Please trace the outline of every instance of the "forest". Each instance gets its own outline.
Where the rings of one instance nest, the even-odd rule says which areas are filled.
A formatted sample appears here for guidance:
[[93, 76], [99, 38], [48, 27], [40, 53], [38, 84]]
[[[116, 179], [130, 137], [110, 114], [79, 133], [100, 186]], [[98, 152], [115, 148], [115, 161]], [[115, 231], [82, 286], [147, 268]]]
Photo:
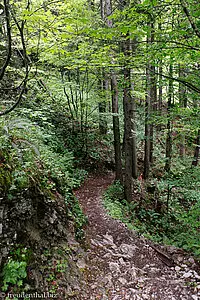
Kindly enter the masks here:
[[198, 300], [200, 295], [200, 103], [200, 2], [196, 0], [48, 0], [0, 0], [0, 298], [7, 299], [93, 299], [148, 299], [178, 299]]

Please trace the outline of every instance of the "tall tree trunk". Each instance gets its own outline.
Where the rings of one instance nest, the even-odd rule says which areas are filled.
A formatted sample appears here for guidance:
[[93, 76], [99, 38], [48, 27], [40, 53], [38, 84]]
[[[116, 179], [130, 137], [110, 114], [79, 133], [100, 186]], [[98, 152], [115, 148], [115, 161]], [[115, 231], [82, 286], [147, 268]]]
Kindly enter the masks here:
[[118, 112], [118, 92], [117, 81], [116, 76], [114, 72], [112, 72], [111, 78], [111, 82], [112, 100], [112, 105], [113, 121], [113, 125], [114, 141], [115, 159], [116, 179], [116, 180], [120, 180], [121, 184], [123, 182], [122, 173], [122, 167], [121, 152], [120, 133], [119, 119]]
[[[106, 111], [107, 101], [105, 100], [99, 102], [99, 128], [100, 134], [106, 134], [107, 132], [107, 121], [105, 115]], [[104, 98], [102, 99], [106, 99], [107, 95], [108, 87], [108, 81], [107, 76], [104, 70], [102, 70], [102, 79], [100, 80], [100, 84], [101, 96]]]
[[[157, 111], [157, 88], [155, 70], [155, 66], [151, 65], [150, 70], [151, 70], [150, 73], [150, 119], [152, 115], [152, 113], [153, 113]], [[151, 119], [150, 126], [150, 156], [149, 161], [150, 159], [150, 163], [153, 163], [153, 157], [154, 143], [153, 138], [154, 140], [154, 126]]]
[[[162, 115], [162, 111], [163, 97], [163, 82], [162, 73], [163, 75], [162, 59], [159, 60], [158, 74], [159, 78], [158, 79], [159, 83], [158, 92], [158, 114], [161, 118]], [[161, 120], [159, 120], [159, 124], [157, 128], [159, 132], [161, 129]], [[160, 22], [158, 25], [158, 29], [161, 31], [162, 30], [162, 26]]]
[[138, 172], [137, 163], [138, 165], [137, 158], [137, 149], [136, 132], [136, 104], [134, 94], [134, 90], [133, 79], [131, 79], [132, 85], [131, 83], [132, 97], [132, 110], [133, 108], [132, 115], [132, 138], [133, 142], [132, 149], [132, 177], [135, 179], [137, 179]]
[[[117, 78], [116, 74], [114, 70], [111, 70], [111, 82], [112, 102], [113, 123], [114, 144], [115, 156], [116, 180], [120, 180], [121, 184], [122, 182], [122, 166], [121, 153], [120, 132], [119, 120], [118, 109], [118, 95]], [[106, 23], [109, 28], [112, 28], [113, 25], [112, 20], [107, 19], [112, 13], [112, 4], [111, 0], [101, 0], [101, 15], [103, 20], [106, 20]], [[113, 55], [111, 52], [111, 60], [113, 63]]]
[[144, 179], [148, 179], [149, 175], [150, 167], [150, 126], [149, 122], [150, 114], [150, 90], [148, 87], [148, 82], [150, 82], [150, 70], [149, 65], [147, 65], [146, 72], [146, 78], [147, 90], [145, 104], [145, 138], [144, 157]]
[[[133, 163], [133, 129], [132, 131], [133, 125], [133, 113], [134, 109], [133, 102], [131, 94], [131, 71], [129, 67], [125, 66], [124, 69], [124, 86], [125, 84], [124, 91], [123, 103], [124, 105], [124, 121], [125, 143], [125, 176], [124, 185], [125, 197], [127, 201], [131, 202], [132, 200], [132, 185]], [[130, 39], [127, 38], [124, 42], [124, 54], [127, 58], [130, 54]]]
[[[187, 91], [186, 86], [181, 83], [179, 83], [179, 103], [180, 107], [182, 107], [186, 108], [187, 106]], [[184, 158], [185, 154], [185, 137], [184, 133], [181, 133], [180, 135], [179, 152], [180, 158]], [[184, 78], [184, 69], [179, 63], [179, 78]]]
[[[150, 118], [152, 110], [152, 98], [153, 94], [152, 87], [153, 89], [152, 82], [152, 76], [153, 68], [149, 61], [147, 62], [146, 71], [146, 91], [145, 112], [145, 143], [144, 152], [145, 150], [144, 157], [144, 179], [148, 179], [149, 175], [150, 167], [150, 162], [152, 161], [153, 149], [152, 138], [153, 140], [153, 127], [151, 123], [150, 125]], [[152, 38], [152, 23], [151, 18], [147, 26], [151, 29], [150, 30], [147, 36], [147, 51], [151, 44]]]
[[[163, 95], [163, 91], [162, 76], [163, 71], [162, 64], [162, 59], [160, 62], [159, 70], [158, 74], [159, 72], [159, 81], [158, 96], [158, 114], [161, 118], [162, 114], [162, 109]], [[161, 129], [161, 120], [159, 120], [159, 124], [157, 128], [159, 132]]]
[[[150, 67], [150, 80], [149, 84], [150, 94], [150, 114], [151, 114], [157, 111], [157, 78], [155, 74], [155, 61], [153, 61], [153, 65], [151, 62]], [[149, 157], [150, 163], [153, 163], [153, 151], [154, 143], [153, 145], [154, 133], [154, 126], [151, 120], [150, 127], [150, 159]], [[154, 24], [154, 19], [151, 18], [150, 23], [149, 25], [151, 29], [150, 32], [150, 44], [151, 46], [154, 42], [155, 36], [154, 38], [155, 33]]]
[[[165, 169], [168, 173], [169, 172], [171, 168], [172, 150], [172, 131], [171, 112], [172, 103], [173, 91], [173, 81], [171, 78], [169, 81], [168, 101], [168, 106], [167, 110], [168, 112], [167, 114], [168, 118], [167, 125], [167, 129], [166, 148], [166, 158]], [[170, 63], [169, 72], [169, 77], [172, 78], [173, 76], [173, 67], [172, 63]]]
[[[124, 185], [125, 199], [130, 202], [132, 201], [132, 194], [133, 178], [137, 179], [137, 164], [136, 143], [135, 117], [135, 100], [132, 96], [133, 85], [130, 83], [132, 82], [131, 77], [131, 70], [129, 65], [129, 60], [132, 50], [135, 51], [135, 41], [133, 44], [134, 49], [132, 49], [129, 34], [128, 32], [124, 41], [123, 42], [123, 51], [125, 59], [124, 72], [124, 93], [123, 97], [124, 119], [124, 138], [125, 160], [125, 172]], [[129, 0], [123, 0], [118, 2], [120, 6], [119, 9], [123, 10], [130, 2]]]

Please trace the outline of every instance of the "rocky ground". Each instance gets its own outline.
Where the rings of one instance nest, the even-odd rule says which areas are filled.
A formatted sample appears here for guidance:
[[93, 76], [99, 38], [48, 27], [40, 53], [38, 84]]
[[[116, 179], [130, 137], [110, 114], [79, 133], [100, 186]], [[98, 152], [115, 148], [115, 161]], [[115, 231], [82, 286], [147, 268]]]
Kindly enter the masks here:
[[102, 205], [102, 192], [113, 182], [113, 174], [109, 173], [103, 176], [98, 175], [89, 177], [81, 188], [75, 192], [79, 200], [84, 212], [88, 217], [89, 223], [86, 229], [86, 239], [87, 251], [85, 256], [83, 256], [78, 260], [77, 265], [84, 275], [84, 279], [82, 285], [72, 297], [74, 299], [86, 299], [90, 300], [97, 299], [120, 300], [124, 299], [137, 300], [144, 299], [149, 300], [153, 299], [158, 300], [196, 300], [200, 299], [200, 277], [198, 274], [198, 266], [194, 259], [185, 254], [182, 250], [170, 247], [156, 245], [126, 228], [124, 224], [108, 216]]

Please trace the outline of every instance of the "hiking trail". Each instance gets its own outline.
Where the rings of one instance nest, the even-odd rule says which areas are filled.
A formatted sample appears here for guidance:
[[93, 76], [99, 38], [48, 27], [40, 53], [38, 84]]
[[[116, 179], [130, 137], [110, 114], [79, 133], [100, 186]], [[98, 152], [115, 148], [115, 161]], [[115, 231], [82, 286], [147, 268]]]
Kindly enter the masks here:
[[121, 300], [125, 299], [136, 300], [196, 300], [200, 299], [200, 277], [197, 272], [198, 267], [193, 258], [185, 254], [183, 251], [172, 246], [158, 246], [149, 241], [135, 232], [128, 229], [121, 221], [111, 218], [106, 212], [102, 203], [102, 195], [107, 188], [114, 180], [114, 173], [108, 173], [104, 175], [90, 175], [85, 182], [75, 193], [85, 214], [88, 218], [88, 224], [85, 230], [86, 234], [86, 242], [88, 246], [85, 258], [81, 258], [78, 263], [79, 268], [84, 270], [84, 280], [78, 294], [75, 299], [85, 300], [83, 299], [94, 300], [98, 299], [105, 300]]

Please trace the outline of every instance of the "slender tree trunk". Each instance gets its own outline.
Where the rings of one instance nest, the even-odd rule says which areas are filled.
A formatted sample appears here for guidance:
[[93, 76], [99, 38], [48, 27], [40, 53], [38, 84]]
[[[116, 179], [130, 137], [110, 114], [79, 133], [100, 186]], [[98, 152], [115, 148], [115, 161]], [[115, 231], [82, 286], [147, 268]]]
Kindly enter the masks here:
[[[117, 79], [116, 74], [114, 70], [111, 70], [111, 84], [112, 100], [112, 104], [113, 122], [113, 128], [114, 140], [115, 160], [116, 176], [116, 180], [120, 180], [122, 183], [122, 168], [121, 153], [120, 132], [119, 120], [118, 111], [118, 94]], [[110, 21], [108, 18], [112, 13], [112, 4], [111, 0], [102, 0], [100, 1], [101, 5], [101, 15], [103, 20], [106, 20], [106, 23], [109, 28], [112, 28], [113, 24], [111, 19]], [[111, 61], [113, 61], [113, 55], [111, 52]]]
[[82, 134], [82, 138], [83, 137], [83, 133], [84, 119], [84, 104], [83, 100], [84, 94], [83, 92], [84, 88], [84, 80], [82, 83], [82, 89], [81, 86], [81, 77], [80, 70], [81, 69], [77, 68], [76, 75], [76, 81], [77, 85], [76, 90], [77, 88], [77, 97], [79, 98], [80, 108], [80, 130]]
[[[153, 113], [157, 111], [157, 88], [155, 70], [155, 66], [151, 65], [150, 70], [150, 118], [152, 114]], [[154, 140], [154, 125], [151, 120], [150, 125], [150, 158], [149, 158], [151, 165], [153, 162], [153, 157], [154, 143], [153, 138]]]
[[[167, 131], [166, 146], [166, 158], [165, 169], [168, 173], [169, 172], [171, 168], [172, 150], [172, 130], [171, 113], [172, 102], [173, 92], [173, 80], [171, 79], [169, 81], [168, 101], [168, 109], [167, 107], [168, 113]], [[171, 62], [169, 69], [169, 74], [170, 78], [174, 77], [173, 76], [173, 66]]]
[[[99, 128], [100, 134], [106, 134], [107, 132], [107, 121], [105, 116], [106, 110], [106, 101], [104, 100], [100, 102], [99, 103]], [[108, 89], [108, 83], [107, 76], [104, 70], [102, 70], [102, 78], [100, 82], [101, 96], [102, 94], [103, 100], [104, 98], [105, 100]]]
[[105, 115], [104, 115], [106, 112], [106, 104], [104, 100], [103, 102], [99, 102], [99, 130], [100, 134], [105, 135], [107, 132], [107, 122], [105, 118]]
[[[154, 126], [151, 120], [151, 115], [152, 117], [153, 112], [157, 111], [157, 78], [155, 74], [155, 64], [154, 60], [149, 61], [147, 62], [146, 73], [146, 90], [147, 88], [145, 107], [145, 145], [144, 168], [144, 179], [147, 179], [149, 176], [150, 166], [153, 162], [153, 149], [154, 145], [153, 141], [154, 137]], [[147, 52], [149, 48], [154, 42], [155, 37], [154, 20], [151, 15], [150, 17], [149, 15], [149, 23], [148, 21], [149, 32], [147, 36]]]
[[135, 179], [137, 179], [138, 172], [137, 167], [138, 162], [137, 161], [137, 149], [136, 132], [136, 106], [135, 97], [133, 96], [134, 90], [133, 79], [130, 81], [132, 82], [131, 86], [132, 94], [132, 110], [133, 108], [132, 115], [132, 138], [133, 142], [132, 149], [132, 177]]
[[[11, 32], [10, 15], [9, 5], [10, 6], [9, 0], [4, 0], [4, 11], [6, 22], [6, 26], [7, 44], [7, 51], [6, 58], [4, 62], [2, 67], [0, 69], [0, 81], [3, 78], [7, 67], [8, 67], [11, 58], [12, 50], [12, 39]], [[25, 56], [22, 58], [25, 59]]]
[[85, 116], [85, 122], [84, 126], [85, 130], [85, 143], [84, 141], [85, 147], [85, 157], [89, 156], [88, 155], [88, 109], [89, 93], [89, 79], [88, 68], [86, 68], [85, 75], [86, 87], [85, 91], [86, 89], [86, 99]]
[[[162, 78], [163, 69], [162, 66], [162, 60], [160, 61], [159, 72], [159, 81], [158, 96], [158, 113], [161, 118], [162, 115], [162, 110], [163, 94]], [[159, 124], [157, 128], [159, 132], [161, 129], [161, 122], [159, 119]]]
[[[162, 58], [159, 62], [158, 72], [159, 74], [158, 82], [159, 80], [158, 95], [158, 114], [161, 118], [162, 115], [162, 111], [163, 97], [163, 80], [162, 76], [163, 72], [162, 62], [163, 64]], [[159, 119], [159, 124], [157, 128], [159, 132], [161, 129], [161, 122]], [[160, 22], [158, 25], [158, 29], [161, 31], [162, 30], [162, 26]]]
[[[150, 65], [150, 80], [149, 84], [150, 92], [150, 114], [151, 114], [157, 111], [157, 78], [155, 74], [155, 61], [153, 61], [153, 65], [151, 62]], [[153, 150], [154, 144], [153, 140], [154, 138], [154, 126], [151, 120], [150, 127], [150, 158], [149, 158], [151, 165], [153, 162]], [[154, 42], [155, 38], [154, 19], [151, 18], [150, 23], [149, 25], [151, 29], [150, 31], [150, 35], [149, 42], [151, 46]]]
[[[198, 95], [194, 97], [193, 95], [193, 106], [194, 108], [198, 108], [199, 100], [199, 95]], [[200, 69], [200, 63], [197, 63], [197, 66], [196, 66], [199, 71]]]
[[146, 71], [146, 76], [147, 90], [145, 104], [145, 139], [144, 158], [144, 179], [148, 179], [149, 175], [150, 167], [150, 126], [149, 122], [150, 114], [150, 90], [148, 87], [148, 82], [150, 82], [150, 71], [149, 66], [148, 64]]
[[[179, 103], [180, 107], [182, 107], [186, 108], [187, 106], [187, 90], [185, 86], [181, 83], [179, 83]], [[185, 156], [185, 137], [184, 133], [181, 133], [180, 135], [179, 152], [180, 158], [184, 158]], [[179, 64], [179, 77], [182, 78], [184, 77], [184, 71], [183, 67]]]
[[198, 134], [196, 142], [196, 146], [194, 156], [194, 160], [193, 158], [192, 164], [193, 166], [197, 166], [198, 164], [200, 153], [200, 128], [198, 131]]
[[[151, 139], [153, 138], [153, 128], [151, 124], [150, 126], [150, 120], [152, 101], [151, 96], [152, 98], [152, 66], [148, 60], [146, 68], [146, 90], [145, 111], [145, 134], [144, 161], [144, 179], [148, 179], [149, 175], [150, 167], [150, 163], [152, 159], [152, 155], [153, 147]], [[151, 29], [149, 33], [147, 36], [147, 50], [149, 49], [148, 48], [151, 43], [151, 33], [152, 35]], [[151, 19], [148, 25], [150, 29], [151, 27]]]
[[123, 182], [122, 173], [122, 169], [121, 152], [120, 133], [119, 119], [118, 112], [118, 92], [117, 81], [115, 73], [113, 72], [111, 76], [111, 82], [112, 100], [112, 104], [113, 122], [113, 126], [114, 140], [115, 160], [116, 176], [116, 180], [120, 180], [121, 184]]
[[[179, 102], [180, 106], [186, 108], [187, 106], [187, 89], [185, 85], [181, 83], [179, 83]], [[184, 68], [179, 64], [179, 78], [184, 78], [185, 76]]]
[[[102, 114], [106, 113], [106, 101], [103, 101], [99, 103], [99, 129], [101, 134], [106, 134], [107, 132], [107, 121], [105, 115]], [[106, 21], [106, 17], [107, 17], [108, 13], [111, 9], [111, 3], [107, 3], [105, 0], [101, 0], [100, 2], [101, 10], [101, 17], [103, 21]], [[107, 75], [103, 69], [102, 71], [102, 89], [104, 93], [105, 91], [104, 96], [105, 96], [108, 89], [108, 82]], [[107, 24], [108, 26], [108, 23], [106, 22]]]

